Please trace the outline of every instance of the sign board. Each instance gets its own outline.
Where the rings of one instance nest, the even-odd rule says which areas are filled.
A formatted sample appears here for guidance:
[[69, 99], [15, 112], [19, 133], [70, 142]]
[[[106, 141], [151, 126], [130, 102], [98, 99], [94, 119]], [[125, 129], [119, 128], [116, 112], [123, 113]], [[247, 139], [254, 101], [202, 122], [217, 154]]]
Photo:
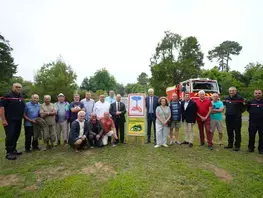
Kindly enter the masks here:
[[128, 135], [140, 136], [144, 136], [145, 132], [145, 95], [143, 94], [129, 94], [128, 97]]

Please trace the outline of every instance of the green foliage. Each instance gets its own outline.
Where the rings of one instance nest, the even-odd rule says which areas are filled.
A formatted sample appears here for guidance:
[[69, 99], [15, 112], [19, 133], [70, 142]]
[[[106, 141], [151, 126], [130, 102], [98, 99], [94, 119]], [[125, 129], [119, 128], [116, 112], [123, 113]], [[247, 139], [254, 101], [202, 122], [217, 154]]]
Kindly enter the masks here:
[[232, 60], [231, 55], [239, 55], [241, 50], [242, 50], [242, 46], [237, 42], [233, 41], [225, 41], [216, 47], [212, 50], [208, 51], [208, 55], [207, 57], [211, 62], [213, 59], [217, 59], [217, 61], [219, 64], [218, 69], [222, 71], [227, 71], [227, 73], [230, 69], [229, 65], [229, 61], [231, 61]]
[[44, 64], [37, 72], [34, 78], [35, 80], [33, 91], [38, 94], [42, 97], [47, 94], [51, 96], [53, 101], [55, 101], [57, 96], [59, 93], [63, 93], [68, 101], [72, 101], [73, 95], [77, 89], [76, 79], [77, 77], [76, 73], [75, 73], [71, 67], [71, 66], [67, 65], [60, 57], [57, 61], [48, 64]]
[[150, 84], [154, 87], [156, 95], [165, 95], [166, 88], [173, 85], [177, 84], [182, 81], [187, 79], [199, 76], [201, 73], [201, 67], [204, 65], [203, 60], [203, 54], [200, 45], [195, 37], [191, 36], [183, 39], [180, 35], [166, 31], [163, 39], [157, 45], [155, 53], [152, 57], [150, 66], [152, 76], [150, 80]]
[[137, 80], [140, 85], [148, 85], [149, 81], [149, 79], [148, 75], [144, 72], [143, 72], [138, 76]]
[[121, 95], [122, 96], [126, 95], [125, 94], [125, 86], [123, 84], [117, 83], [116, 84], [116, 93]]
[[117, 84], [114, 76], [109, 73], [107, 69], [103, 68], [104, 69], [97, 70], [94, 75], [89, 78], [87, 76], [82, 82], [80, 88], [85, 90], [89, 90], [95, 92], [97, 91], [95, 90], [104, 90], [108, 93], [111, 90], [116, 90], [116, 88]]

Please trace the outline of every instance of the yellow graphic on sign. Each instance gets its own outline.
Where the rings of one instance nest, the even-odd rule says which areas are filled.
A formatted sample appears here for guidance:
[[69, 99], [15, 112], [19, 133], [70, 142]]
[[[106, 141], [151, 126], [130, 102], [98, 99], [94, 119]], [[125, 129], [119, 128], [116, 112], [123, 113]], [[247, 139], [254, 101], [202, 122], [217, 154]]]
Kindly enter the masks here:
[[144, 125], [144, 119], [145, 119], [144, 117], [142, 118], [129, 117], [128, 120], [128, 135], [144, 135], [145, 126]]

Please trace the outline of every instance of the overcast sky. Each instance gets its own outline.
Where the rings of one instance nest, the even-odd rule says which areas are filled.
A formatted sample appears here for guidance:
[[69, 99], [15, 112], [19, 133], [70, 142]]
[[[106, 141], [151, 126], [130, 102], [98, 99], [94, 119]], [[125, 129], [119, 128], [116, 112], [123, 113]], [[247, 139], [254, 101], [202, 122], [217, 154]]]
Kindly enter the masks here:
[[180, 34], [184, 37], [191, 36], [197, 36], [205, 56], [205, 68], [210, 68], [215, 64], [208, 61], [206, 57], [209, 50], [226, 40], [238, 41], [243, 47], [241, 54], [233, 59], [230, 65], [231, 69], [244, 71], [244, 66], [250, 62], [263, 62], [263, 25], [263, 0], [157, 0], [73, 0], [0, 0], [1, 11], [0, 16], [0, 32], [6, 39], [10, 40], [10, 44], [14, 48], [13, 55], [15, 59], [15, 63], [19, 65], [17, 75], [21, 76], [27, 80], [33, 80], [34, 73], [45, 63], [55, 60], [61, 54], [65, 61], [73, 67], [78, 76], [79, 85], [85, 76], [93, 75], [96, 70], [105, 67], [113, 74], [118, 82], [123, 83], [135, 82], [138, 75], [143, 71], [150, 75], [149, 60], [155, 49], [156, 45], [164, 36], [164, 31], [168, 30]]

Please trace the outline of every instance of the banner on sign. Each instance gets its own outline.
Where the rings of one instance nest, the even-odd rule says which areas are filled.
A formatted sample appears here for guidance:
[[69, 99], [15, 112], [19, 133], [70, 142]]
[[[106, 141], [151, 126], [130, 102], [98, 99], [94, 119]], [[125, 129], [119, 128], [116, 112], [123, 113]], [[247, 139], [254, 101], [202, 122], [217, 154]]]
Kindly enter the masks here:
[[128, 116], [139, 117], [144, 117], [145, 107], [145, 98], [144, 94], [129, 94], [128, 97]]
[[144, 135], [145, 125], [144, 120], [146, 119], [143, 117], [139, 117], [141, 118], [135, 117], [129, 117], [128, 120], [128, 135], [136, 135], [141, 136], [139, 135]]

